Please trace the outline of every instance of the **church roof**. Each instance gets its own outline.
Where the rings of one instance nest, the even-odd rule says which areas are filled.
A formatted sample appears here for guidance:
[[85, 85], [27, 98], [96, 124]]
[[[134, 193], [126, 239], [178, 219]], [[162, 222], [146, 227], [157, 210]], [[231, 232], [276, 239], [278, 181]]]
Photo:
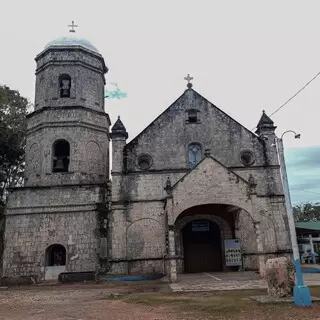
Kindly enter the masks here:
[[51, 41], [48, 43], [46, 45], [44, 49], [50, 48], [53, 47], [67, 47], [80, 46], [90, 50], [96, 53], [99, 53], [98, 49], [89, 41], [85, 39], [69, 36], [67, 37], [61, 37]]

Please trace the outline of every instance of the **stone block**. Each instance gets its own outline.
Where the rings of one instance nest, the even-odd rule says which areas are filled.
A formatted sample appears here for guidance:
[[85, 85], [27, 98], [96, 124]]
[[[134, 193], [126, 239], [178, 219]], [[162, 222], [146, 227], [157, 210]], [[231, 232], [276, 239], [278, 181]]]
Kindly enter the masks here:
[[290, 263], [287, 258], [283, 257], [279, 257], [281, 258], [268, 259], [266, 263], [266, 277], [268, 288], [268, 295], [275, 297], [284, 297], [292, 295], [292, 293], [294, 282], [294, 273], [290, 267]]

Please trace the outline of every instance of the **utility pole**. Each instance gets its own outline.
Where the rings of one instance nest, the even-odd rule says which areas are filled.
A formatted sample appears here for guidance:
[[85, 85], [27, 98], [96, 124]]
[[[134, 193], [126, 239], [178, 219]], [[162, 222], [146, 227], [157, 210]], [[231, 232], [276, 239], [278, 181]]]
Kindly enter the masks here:
[[281, 175], [284, 192], [285, 200], [285, 204], [288, 220], [289, 227], [292, 246], [294, 263], [295, 267], [296, 275], [296, 282], [294, 286], [294, 303], [298, 306], [305, 306], [303, 307], [311, 306], [312, 304], [309, 288], [304, 283], [301, 265], [300, 258], [299, 250], [297, 241], [295, 225], [288, 182], [284, 153], [283, 141], [283, 137], [286, 133], [290, 132], [294, 134], [296, 139], [300, 138], [300, 134], [298, 134], [291, 130], [288, 130], [282, 134], [281, 138], [276, 138], [276, 142], [277, 146], [280, 165]]

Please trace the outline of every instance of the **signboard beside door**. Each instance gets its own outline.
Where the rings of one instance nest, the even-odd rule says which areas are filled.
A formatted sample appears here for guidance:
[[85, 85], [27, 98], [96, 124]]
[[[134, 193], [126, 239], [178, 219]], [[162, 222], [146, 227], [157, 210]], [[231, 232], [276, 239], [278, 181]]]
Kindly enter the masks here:
[[225, 239], [224, 242], [225, 257], [226, 267], [237, 266], [242, 267], [242, 258], [241, 253], [240, 240], [238, 239]]

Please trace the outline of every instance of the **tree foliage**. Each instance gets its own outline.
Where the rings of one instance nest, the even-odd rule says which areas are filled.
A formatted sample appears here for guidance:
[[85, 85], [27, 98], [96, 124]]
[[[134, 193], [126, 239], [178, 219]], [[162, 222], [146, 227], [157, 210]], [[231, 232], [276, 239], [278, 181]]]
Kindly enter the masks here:
[[29, 104], [28, 100], [20, 95], [18, 91], [12, 90], [6, 86], [0, 86], [0, 216], [6, 199], [6, 188], [16, 186], [22, 183], [24, 167], [24, 157], [26, 130], [26, 117]]
[[303, 204], [295, 205], [293, 208], [293, 214], [296, 222], [297, 221], [310, 221], [319, 220], [320, 222], [320, 203], [301, 203]]

